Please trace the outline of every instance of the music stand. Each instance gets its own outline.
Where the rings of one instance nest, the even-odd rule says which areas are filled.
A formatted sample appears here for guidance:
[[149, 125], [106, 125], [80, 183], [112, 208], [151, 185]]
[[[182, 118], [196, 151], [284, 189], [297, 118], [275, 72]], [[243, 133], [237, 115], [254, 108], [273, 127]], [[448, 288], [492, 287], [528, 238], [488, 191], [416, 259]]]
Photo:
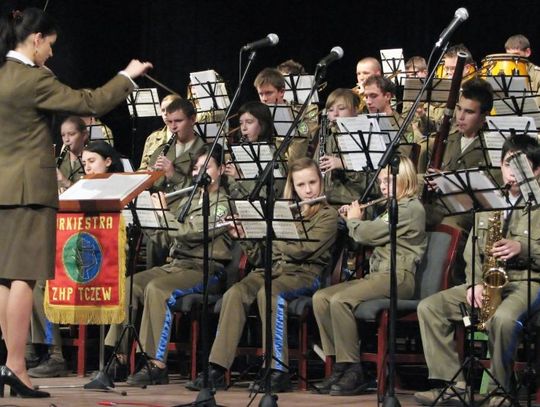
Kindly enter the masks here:
[[[315, 81], [314, 75], [297, 75], [290, 74], [284, 75], [285, 83], [285, 88], [284, 99], [295, 104], [301, 104], [305, 102]], [[316, 91], [312, 96], [310, 103], [317, 104], [319, 101], [318, 93]]]
[[[142, 228], [164, 229], [169, 230], [168, 226], [163, 227], [159, 222], [154, 208], [150, 208], [149, 200], [149, 194], [142, 194], [161, 176], [161, 172], [141, 172], [137, 173], [113, 173], [90, 175], [73, 185], [70, 189], [60, 196], [60, 209], [66, 211], [75, 211], [92, 212], [109, 210], [126, 212], [125, 208], [127, 204], [132, 215], [128, 220], [128, 237], [129, 249], [127, 263], [129, 277], [134, 274], [135, 261]], [[137, 332], [132, 322], [132, 305], [133, 279], [130, 279], [129, 302], [127, 321], [117, 342], [112, 354], [107, 363], [103, 367], [103, 358], [104, 352], [103, 339], [100, 340], [100, 370], [94, 379], [82, 387], [86, 389], [111, 390], [115, 385], [106, 372], [112, 363], [126, 332], [130, 335], [128, 342], [134, 337], [138, 344], [140, 349], [142, 349]], [[136, 202], [141, 194], [147, 201], [138, 208]], [[101, 336], [105, 333], [101, 329]], [[125, 395], [126, 391], [120, 394]]]
[[[531, 283], [533, 282], [532, 273], [532, 268], [533, 262], [531, 248], [531, 210], [538, 207], [540, 203], [540, 187], [527, 159], [523, 152], [517, 152], [508, 159], [511, 168], [520, 187], [521, 194], [525, 201], [525, 209], [527, 212], [527, 269], [527, 307], [526, 320], [530, 321], [532, 314], [531, 307], [532, 291]], [[529, 325], [525, 325], [524, 342], [524, 347], [527, 358], [527, 365], [523, 381], [528, 384], [528, 393], [531, 393], [534, 388], [536, 373], [533, 364], [533, 352], [531, 347], [532, 343]], [[527, 405], [531, 407], [531, 399], [527, 396]]]
[[503, 98], [494, 100], [493, 110], [496, 116], [507, 116], [512, 115], [533, 117], [536, 127], [540, 127], [540, 111], [535, 96], [510, 96]]
[[[292, 125], [297, 117], [297, 114], [291, 106], [287, 104], [276, 104], [269, 107], [271, 111], [273, 120], [276, 138], [284, 138], [291, 130]], [[299, 137], [297, 134], [293, 137]], [[292, 129], [292, 131], [296, 131], [296, 129]]]
[[135, 158], [135, 152], [137, 125], [137, 119], [141, 117], [154, 117], [161, 116], [161, 111], [160, 104], [157, 92], [157, 88], [137, 88], [129, 95], [126, 100], [131, 120], [132, 143], [131, 156]]
[[217, 73], [213, 70], [203, 71], [190, 73], [190, 83], [189, 88], [192, 96], [192, 100], [199, 106], [199, 112], [206, 112], [214, 110], [226, 110], [230, 104], [224, 81], [218, 78]]
[[[449, 214], [471, 213], [475, 216], [477, 212], [510, 209], [512, 206], [503, 192], [504, 188], [500, 188], [493, 180], [490, 174], [482, 169], [476, 168], [452, 172], [429, 174], [424, 176], [428, 183], [434, 183], [437, 187], [437, 196]], [[474, 354], [475, 322], [469, 326], [469, 353], [457, 371], [431, 405], [436, 406], [443, 395], [450, 391], [456, 396], [464, 406], [474, 406], [474, 390], [472, 381], [473, 369], [477, 367], [484, 371], [496, 385], [495, 389], [480, 401], [480, 406], [494, 394], [503, 394], [506, 399], [514, 400], [488, 369], [485, 368]], [[474, 292], [476, 274], [475, 265], [477, 240], [476, 225], [476, 219], [474, 219], [471, 234], [471, 254], [473, 261], [471, 265], [471, 276], [472, 298], [475, 299]], [[469, 401], [464, 398], [454, 387], [455, 380], [468, 369], [464, 375], [469, 394]], [[471, 315], [475, 315], [475, 301], [473, 300], [471, 306]]]

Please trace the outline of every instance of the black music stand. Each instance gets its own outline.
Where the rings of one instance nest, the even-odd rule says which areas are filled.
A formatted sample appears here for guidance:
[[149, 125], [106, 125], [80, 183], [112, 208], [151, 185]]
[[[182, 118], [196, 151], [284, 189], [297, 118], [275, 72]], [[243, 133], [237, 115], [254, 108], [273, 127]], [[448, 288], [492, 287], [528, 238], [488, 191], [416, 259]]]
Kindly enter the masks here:
[[157, 90], [157, 88], [137, 88], [129, 95], [126, 100], [131, 122], [132, 143], [131, 150], [131, 157], [135, 157], [136, 138], [137, 128], [137, 119], [144, 117], [161, 117], [161, 110]]
[[[488, 172], [478, 168], [451, 172], [430, 174], [424, 176], [427, 182], [437, 184], [437, 197], [449, 215], [468, 213], [475, 214], [484, 211], [503, 210], [512, 208], [504, 192], [505, 188], [500, 188]], [[474, 406], [474, 387], [472, 382], [474, 368], [478, 368], [489, 376], [496, 386], [487, 396], [482, 398], [478, 404], [483, 405], [492, 395], [501, 394], [507, 399], [514, 403], [514, 399], [494, 377], [489, 370], [485, 368], [474, 354], [475, 328], [475, 321], [464, 329], [469, 330], [469, 342], [468, 354], [460, 367], [432, 404], [434, 407], [447, 391], [452, 392], [464, 406]], [[456, 379], [466, 371], [464, 375], [468, 393], [468, 400], [457, 390], [454, 384]], [[477, 243], [476, 220], [474, 218], [471, 234], [472, 250], [471, 257], [475, 260]], [[474, 260], [471, 265], [471, 276], [472, 296], [474, 300], [474, 292], [476, 273]], [[476, 308], [473, 299], [471, 306], [471, 314], [475, 320]]]
[[[520, 187], [521, 194], [524, 199], [524, 209], [527, 213], [527, 258], [526, 262], [527, 268], [527, 302], [526, 321], [530, 322], [533, 314], [531, 309], [532, 289], [531, 284], [534, 280], [539, 283], [539, 279], [532, 279], [532, 266], [534, 261], [532, 258], [531, 245], [532, 241], [531, 236], [531, 210], [540, 206], [540, 186], [537, 179], [534, 175], [525, 154], [518, 152], [509, 158], [510, 166]], [[529, 324], [525, 324], [524, 336], [524, 347], [527, 358], [527, 364], [522, 384], [527, 384], [527, 406], [531, 407], [531, 400], [529, 396], [534, 389], [536, 374], [534, 367], [531, 330]]]
[[[284, 99], [298, 105], [304, 103], [313, 85], [315, 79], [313, 75], [306, 75], [308, 74], [298, 75], [289, 74], [284, 76], [285, 82], [285, 92]], [[311, 103], [317, 104], [319, 101], [318, 93], [316, 91], [312, 97]]]

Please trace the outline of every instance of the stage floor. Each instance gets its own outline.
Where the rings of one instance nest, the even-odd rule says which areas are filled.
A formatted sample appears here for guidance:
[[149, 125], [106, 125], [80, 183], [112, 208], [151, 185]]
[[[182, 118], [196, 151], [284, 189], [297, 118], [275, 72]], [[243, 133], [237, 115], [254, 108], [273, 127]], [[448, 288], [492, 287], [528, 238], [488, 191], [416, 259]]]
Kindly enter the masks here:
[[[34, 379], [33, 384], [43, 386], [81, 386], [73, 388], [58, 388], [42, 389], [49, 391], [52, 397], [48, 399], [24, 399], [8, 397], [0, 400], [0, 406], [61, 407], [114, 406], [167, 407], [182, 405], [190, 406], [196, 399], [197, 393], [189, 391], [183, 386], [187, 381], [176, 375], [171, 375], [171, 381], [169, 385], [163, 385], [149, 386], [145, 389], [128, 386], [124, 383], [118, 383], [115, 390], [119, 392], [126, 391], [128, 395], [124, 396], [115, 392], [104, 392], [82, 389], [83, 385], [89, 382], [89, 378], [82, 378], [74, 376], [50, 379]], [[278, 395], [278, 406], [308, 407], [327, 406], [350, 406], [359, 405], [367, 407], [377, 406], [377, 398], [374, 392], [360, 396], [348, 397], [336, 397], [325, 395], [319, 395], [301, 391], [295, 391]], [[214, 396], [218, 405], [236, 407], [247, 406], [249, 402], [249, 393], [246, 387], [235, 385], [227, 391], [220, 391]], [[402, 406], [416, 406], [411, 392], [398, 390], [395, 394]], [[261, 396], [259, 394], [251, 406], [258, 406]], [[10, 393], [6, 390], [6, 396]]]

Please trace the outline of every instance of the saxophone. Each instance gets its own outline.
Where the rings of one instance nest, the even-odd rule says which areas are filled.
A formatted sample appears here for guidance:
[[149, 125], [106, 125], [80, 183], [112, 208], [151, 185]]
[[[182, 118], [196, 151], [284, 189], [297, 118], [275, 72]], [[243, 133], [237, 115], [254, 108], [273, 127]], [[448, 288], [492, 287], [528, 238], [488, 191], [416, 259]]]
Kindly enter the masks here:
[[492, 317], [502, 300], [502, 289], [508, 282], [508, 276], [504, 267], [505, 262], [494, 257], [491, 253], [494, 243], [503, 238], [501, 229], [502, 221], [502, 211], [498, 211], [488, 218], [488, 230], [484, 253], [484, 260], [482, 269], [483, 291], [483, 296], [478, 323], [478, 330], [485, 330], [487, 321]]

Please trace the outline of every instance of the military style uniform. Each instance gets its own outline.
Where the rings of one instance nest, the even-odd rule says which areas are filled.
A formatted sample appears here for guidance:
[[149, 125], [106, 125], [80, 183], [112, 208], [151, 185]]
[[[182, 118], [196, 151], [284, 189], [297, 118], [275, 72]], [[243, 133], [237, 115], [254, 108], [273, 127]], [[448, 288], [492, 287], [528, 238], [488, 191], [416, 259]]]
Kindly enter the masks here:
[[[472, 248], [473, 240], [470, 235], [465, 250], [467, 279], [466, 283], [435, 294], [421, 301], [418, 307], [418, 314], [425, 357], [431, 379], [451, 380], [460, 367], [460, 362], [453, 342], [455, 321], [461, 321], [462, 317], [459, 307], [459, 303], [466, 303], [466, 291], [472, 283], [472, 264], [474, 260], [475, 284], [481, 284], [482, 268], [482, 260], [486, 255], [485, 251], [486, 238], [488, 234], [488, 218], [492, 212], [479, 213], [476, 219], [478, 237], [476, 251], [476, 257], [472, 260]], [[526, 315], [527, 303], [527, 285], [526, 281], [512, 282], [512, 280], [526, 279], [527, 273], [526, 266], [528, 247], [527, 211], [520, 209], [514, 209], [508, 223], [508, 231], [504, 238], [517, 241], [521, 244], [521, 252], [507, 262], [506, 268], [510, 281], [502, 291], [503, 301], [487, 324], [489, 351], [491, 358], [491, 372], [499, 383], [509, 390], [513, 362], [520, 335]], [[540, 230], [534, 226], [531, 231], [532, 276], [537, 279], [540, 275]], [[540, 304], [539, 290], [540, 284], [533, 282], [531, 291], [532, 309], [536, 310]], [[534, 210], [531, 215], [532, 226], [540, 223], [540, 211]], [[464, 381], [462, 375], [455, 380]], [[494, 383], [490, 383], [491, 388], [495, 387]]]
[[[272, 277], [272, 328], [274, 341], [273, 348], [273, 355], [284, 364], [288, 364], [287, 319], [287, 302], [303, 295], [310, 295], [317, 290], [321, 273], [330, 261], [331, 248], [336, 238], [338, 213], [326, 203], [315, 215], [304, 223], [309, 239], [318, 241], [305, 242], [295, 241], [274, 241], [272, 249], [273, 258]], [[264, 270], [256, 269], [242, 280], [231, 287], [224, 295], [216, 337], [209, 358], [210, 362], [228, 369], [232, 365], [246, 319], [247, 313], [252, 303], [256, 298], [263, 323], [263, 336], [265, 331], [265, 305]], [[253, 264], [261, 264], [263, 257], [262, 247], [258, 244], [249, 244], [243, 241], [241, 243]], [[285, 371], [286, 367], [273, 359], [272, 368]], [[299, 235], [304, 238], [303, 229], [299, 226]]]
[[[306, 109], [302, 118], [297, 127], [297, 130], [290, 145], [289, 146], [287, 152], [288, 161], [291, 162], [299, 158], [306, 157], [309, 143], [311, 139], [317, 135], [318, 125], [318, 106], [314, 104], [310, 104]], [[297, 115], [302, 105], [295, 104], [291, 104], [293, 110]]]
[[82, 167], [80, 159], [73, 161], [70, 160], [70, 155], [68, 152], [64, 157], [60, 165], [59, 169], [62, 174], [67, 179], [73, 183], [77, 182], [78, 180], [82, 178], [85, 174], [84, 168]]
[[149, 163], [152, 156], [157, 149], [162, 145], [168, 142], [173, 133], [166, 126], [162, 127], [164, 128], [155, 131], [150, 134], [146, 139], [139, 168], [139, 171], [149, 170]]
[[[370, 259], [370, 273], [366, 277], [331, 286], [315, 293], [313, 297], [313, 307], [320, 333], [324, 353], [328, 356], [336, 355], [336, 362], [360, 362], [359, 339], [354, 311], [355, 307], [364, 301], [379, 298], [386, 298], [390, 296], [390, 241], [388, 212], [376, 219], [371, 221], [347, 220], [350, 237], [360, 243], [376, 247]], [[397, 267], [398, 295], [400, 299], [411, 298], [414, 293], [415, 279], [414, 275], [417, 267], [421, 260], [427, 245], [427, 237], [425, 231], [425, 214], [423, 206], [417, 198], [402, 198], [398, 204], [397, 247]]]
[[[203, 253], [204, 249], [203, 232], [202, 200], [197, 199], [193, 201], [184, 223], [179, 223], [173, 214], [167, 213], [168, 224], [179, 229], [175, 231], [170, 231], [166, 234], [171, 242], [170, 256], [172, 260], [170, 263], [144, 271], [133, 276], [133, 305], [136, 310], [140, 304], [144, 304], [139, 338], [144, 351], [152, 358], [165, 362], [172, 321], [172, 313], [169, 309], [179, 297], [189, 294], [202, 292], [203, 266]], [[226, 228], [219, 228], [210, 233], [211, 240], [209, 250], [211, 254], [209, 287], [215, 290], [220, 290], [221, 273], [221, 265], [231, 260], [231, 241]], [[210, 194], [210, 225], [216, 220], [221, 221], [229, 214], [227, 196], [224, 188]], [[120, 334], [123, 325], [112, 325], [104, 343], [109, 346], [114, 346]], [[129, 296], [129, 279], [126, 283], [126, 292]], [[127, 343], [123, 342], [123, 351], [127, 352]], [[126, 316], [129, 302], [126, 299]], [[183, 198], [181, 204], [185, 202], [187, 198]], [[163, 238], [163, 233], [158, 234]]]
[[[540, 67], [537, 66], [530, 62], [528, 62], [527, 65], [527, 72], [530, 78], [531, 88], [533, 93], [538, 95], [540, 90]], [[535, 99], [538, 105], [540, 106], [540, 95], [535, 98]]]

